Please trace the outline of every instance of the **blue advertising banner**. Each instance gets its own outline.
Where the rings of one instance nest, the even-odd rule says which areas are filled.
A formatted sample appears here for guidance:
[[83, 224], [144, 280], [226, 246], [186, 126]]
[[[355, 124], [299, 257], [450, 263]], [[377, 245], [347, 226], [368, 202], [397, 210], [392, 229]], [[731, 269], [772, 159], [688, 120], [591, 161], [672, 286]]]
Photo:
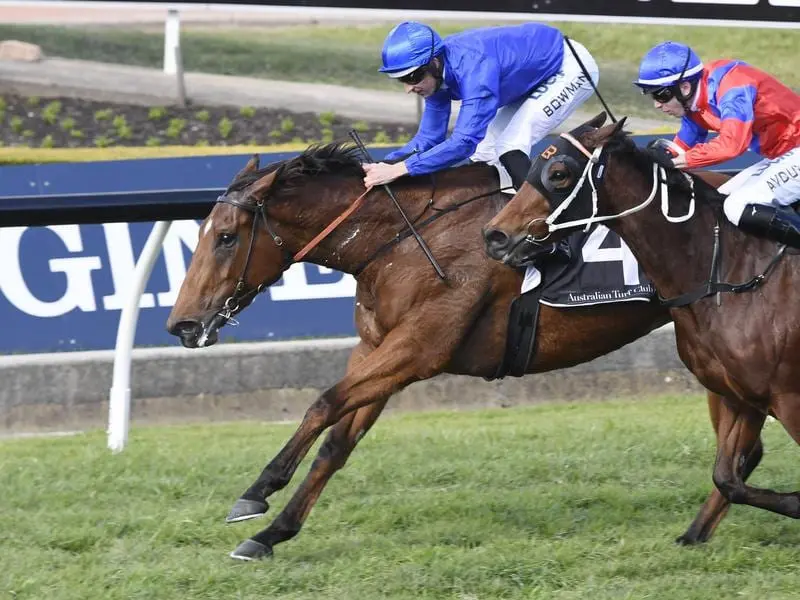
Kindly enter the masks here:
[[[0, 338], [0, 353], [20, 353], [113, 348], [121, 309], [125, 302], [134, 266], [152, 226], [146, 223], [98, 225], [66, 225], [24, 228], [7, 228], [0, 230], [0, 253], [4, 258], [0, 274], [0, 312], [4, 333]], [[239, 328], [225, 327], [222, 340], [264, 340], [309, 337], [334, 337], [354, 334], [352, 313], [355, 281], [349, 276], [312, 265], [297, 264], [286, 272], [283, 279], [258, 298], [254, 305], [241, 315]], [[198, 236], [199, 222], [191, 220], [173, 223], [140, 305], [141, 309], [135, 342], [137, 346], [172, 345], [178, 340], [165, 331], [164, 325], [184, 277]]]
[[[4, 327], [0, 345], [1, 354], [114, 348], [120, 314], [135, 265], [151, 229], [152, 223], [107, 223], [95, 225], [54, 225], [42, 227], [0, 227], [0, 321]], [[260, 296], [253, 305], [240, 315], [240, 327], [226, 326], [221, 333], [221, 341], [267, 340], [354, 335], [353, 304], [356, 283], [351, 276], [313, 265], [297, 264], [286, 272], [283, 279]], [[174, 221], [141, 302], [139, 321], [135, 343], [139, 346], [176, 345], [178, 340], [165, 332], [165, 322], [178, 293], [198, 237], [199, 220]], [[99, 168], [90, 184], [81, 169], [70, 170], [61, 165], [48, 172], [46, 166], [39, 166], [37, 176], [51, 182], [51, 193], [85, 192], [88, 184], [101, 189], [130, 189], [133, 183], [123, 180], [122, 166]], [[212, 178], [198, 173], [180, 183], [224, 188], [247, 157], [204, 157], [202, 164], [220, 161], [226, 168], [204, 169], [217, 172]], [[150, 162], [147, 177], [163, 186], [175, 184], [154, 171], [165, 169], [175, 172], [176, 161], [200, 159], [164, 159], [160, 161], [141, 161], [134, 167], [138, 173], [145, 162]], [[11, 186], [24, 187], [10, 175], [10, 170], [0, 168], [0, 179]], [[754, 161], [754, 156], [728, 166], [740, 168]], [[65, 177], [83, 177], [83, 183], [65, 181]], [[373, 151], [376, 159], [384, 156], [386, 149]], [[278, 157], [263, 156], [264, 164]]]

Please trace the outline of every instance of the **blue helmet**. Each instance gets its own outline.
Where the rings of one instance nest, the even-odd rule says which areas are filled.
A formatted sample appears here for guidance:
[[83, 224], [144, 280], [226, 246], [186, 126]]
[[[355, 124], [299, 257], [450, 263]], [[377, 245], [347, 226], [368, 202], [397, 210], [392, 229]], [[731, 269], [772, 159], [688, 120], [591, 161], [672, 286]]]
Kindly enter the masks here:
[[639, 78], [633, 83], [643, 89], [649, 89], [674, 86], [683, 81], [693, 81], [698, 79], [702, 76], [703, 65], [697, 54], [687, 45], [671, 41], [666, 41], [657, 45], [647, 52], [640, 64]]
[[391, 77], [396, 78], [406, 75], [427, 64], [443, 50], [443, 42], [440, 36], [430, 27], [421, 23], [410, 21], [406, 21], [393, 28], [387, 36], [382, 49], [382, 66], [378, 71], [386, 73]]

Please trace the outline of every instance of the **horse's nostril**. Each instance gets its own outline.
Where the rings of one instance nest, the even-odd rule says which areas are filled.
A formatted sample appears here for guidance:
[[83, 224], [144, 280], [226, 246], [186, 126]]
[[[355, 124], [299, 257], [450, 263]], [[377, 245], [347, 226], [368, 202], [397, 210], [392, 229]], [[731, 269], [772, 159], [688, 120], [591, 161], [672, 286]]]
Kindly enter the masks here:
[[198, 321], [190, 320], [183, 320], [185, 321], [180, 321], [171, 326], [168, 330], [170, 334], [182, 337], [197, 336], [200, 334], [202, 327]]
[[510, 238], [507, 234], [500, 230], [494, 229], [484, 231], [484, 238], [487, 246], [496, 249], [503, 249], [508, 246]]

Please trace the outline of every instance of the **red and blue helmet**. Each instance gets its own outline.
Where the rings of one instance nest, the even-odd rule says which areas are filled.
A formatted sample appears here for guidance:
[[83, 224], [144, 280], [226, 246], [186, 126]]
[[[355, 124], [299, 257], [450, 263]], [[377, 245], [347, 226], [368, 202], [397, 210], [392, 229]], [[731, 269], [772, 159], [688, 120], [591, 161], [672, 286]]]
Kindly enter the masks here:
[[426, 65], [443, 50], [443, 42], [440, 36], [430, 27], [422, 23], [411, 21], [406, 21], [393, 28], [387, 36], [382, 49], [382, 65], [379, 71], [385, 73], [390, 77], [397, 78], [405, 76]]
[[672, 41], [667, 41], [659, 44], [649, 50], [640, 63], [639, 76], [633, 84], [646, 91], [654, 89], [676, 86], [683, 81], [696, 81], [702, 76], [703, 64], [698, 55], [687, 45]]

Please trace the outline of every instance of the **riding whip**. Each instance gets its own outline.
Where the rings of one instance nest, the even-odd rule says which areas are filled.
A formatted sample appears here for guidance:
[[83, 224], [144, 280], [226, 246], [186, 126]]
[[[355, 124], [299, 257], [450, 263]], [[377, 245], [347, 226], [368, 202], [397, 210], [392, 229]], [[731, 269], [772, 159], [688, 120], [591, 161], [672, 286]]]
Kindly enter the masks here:
[[583, 73], [587, 78], [596, 95], [600, 101], [613, 123], [617, 123], [617, 120], [604, 100], [592, 78], [580, 57], [572, 44], [571, 40], [565, 35], [564, 39], [581, 69]]
[[[383, 184], [383, 188], [389, 196], [397, 209], [405, 221], [409, 229], [433, 267], [439, 277], [443, 280], [447, 279], [446, 275], [436, 260], [427, 244], [418, 232], [402, 208], [391, 190], [387, 184]], [[367, 162], [372, 163], [374, 161], [355, 130], [351, 130], [349, 134], [363, 155]]]

